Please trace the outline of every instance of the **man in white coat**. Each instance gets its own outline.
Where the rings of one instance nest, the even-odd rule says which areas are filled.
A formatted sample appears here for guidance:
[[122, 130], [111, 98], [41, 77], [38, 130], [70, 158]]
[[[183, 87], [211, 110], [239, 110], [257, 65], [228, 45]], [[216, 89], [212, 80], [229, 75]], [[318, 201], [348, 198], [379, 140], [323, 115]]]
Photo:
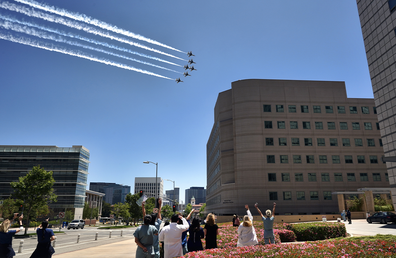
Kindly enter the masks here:
[[[183, 252], [181, 238], [182, 233], [188, 229], [189, 229], [189, 225], [185, 218], [180, 215], [174, 214], [171, 218], [171, 223], [163, 228], [159, 235], [159, 241], [164, 243], [164, 258], [171, 258], [176, 257], [183, 256]], [[177, 224], [179, 218], [184, 224]]]

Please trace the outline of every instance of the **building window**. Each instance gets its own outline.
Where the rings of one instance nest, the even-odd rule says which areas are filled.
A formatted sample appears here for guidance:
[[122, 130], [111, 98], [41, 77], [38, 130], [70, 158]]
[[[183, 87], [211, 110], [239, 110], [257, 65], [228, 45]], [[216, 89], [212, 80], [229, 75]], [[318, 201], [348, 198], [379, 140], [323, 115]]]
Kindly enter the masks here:
[[359, 122], [352, 122], [352, 129], [355, 130], [360, 130], [360, 126]]
[[334, 173], [334, 178], [336, 182], [342, 182], [343, 180], [342, 173]]
[[273, 128], [272, 125], [272, 121], [264, 121], [265, 127], [267, 129], [272, 129]]
[[319, 163], [322, 164], [327, 164], [327, 155], [319, 155]]
[[373, 173], [373, 181], [381, 181], [381, 178], [380, 173]]
[[367, 139], [367, 145], [370, 147], [374, 147], [375, 145], [375, 140], [373, 139]]
[[362, 181], [368, 181], [368, 174], [366, 173], [360, 173], [360, 181], [364, 182]]
[[315, 122], [315, 129], [323, 129], [323, 122]]
[[338, 139], [336, 138], [330, 138], [330, 146], [338, 146]]
[[323, 194], [324, 200], [332, 200], [332, 195], [330, 191], [324, 191]]
[[305, 146], [312, 146], [312, 138], [304, 138], [304, 142]]
[[314, 155], [306, 155], [306, 160], [307, 164], [314, 164]]
[[347, 181], [351, 181], [350, 182], [352, 181], [356, 181], [355, 174], [356, 173], [347, 173]]
[[267, 163], [275, 163], [275, 156], [273, 155], [267, 155]]
[[348, 138], [342, 138], [342, 143], [344, 147], [350, 147], [350, 139]]
[[348, 164], [352, 164], [353, 162], [352, 156], [350, 155], [345, 155], [345, 163]]
[[377, 111], [376, 107], [373, 107], [373, 113], [376, 114], [377, 114]]
[[296, 105], [289, 105], [288, 107], [289, 113], [296, 113]]
[[266, 138], [266, 146], [274, 146], [274, 142], [273, 138]]
[[282, 105], [276, 105], [276, 112], [282, 112], [283, 114], [284, 110], [284, 106]]
[[268, 173], [268, 181], [271, 182], [276, 182], [276, 173]]
[[350, 111], [350, 114], [357, 114], [358, 112], [357, 111], [357, 107], [355, 106], [351, 106], [349, 107]]
[[388, 0], [389, 8], [391, 12], [391, 13], [395, 11], [396, 9], [396, 0]]
[[379, 145], [382, 147], [383, 146], [382, 139], [379, 139]]
[[310, 122], [302, 122], [303, 126], [303, 129], [311, 129]]
[[317, 191], [310, 191], [310, 200], [319, 200], [318, 193]]
[[277, 121], [278, 129], [285, 129], [285, 121]]
[[355, 138], [354, 141], [355, 141], [355, 145], [356, 147], [360, 147], [363, 146], [363, 142], [361, 138]]
[[389, 182], [389, 178], [388, 173], [385, 173], [385, 178], [387, 182]]
[[345, 114], [346, 113], [345, 108], [345, 106], [337, 106], [338, 112], [340, 114]]
[[288, 155], [280, 155], [280, 163], [288, 163]]
[[321, 113], [321, 106], [315, 105], [313, 107], [313, 112], [316, 113]]
[[348, 130], [348, 126], [347, 122], [340, 122], [340, 130]]
[[372, 123], [370, 122], [364, 122], [364, 126], [365, 130], [372, 130]]
[[282, 181], [283, 182], [290, 182], [290, 174], [288, 173], [281, 173]]
[[302, 163], [301, 156], [302, 155], [293, 155], [293, 163], [300, 164], [298, 163]]
[[284, 192], [283, 193], [283, 200], [287, 200], [285, 201], [289, 200], [292, 200], [291, 193], [291, 191], [286, 191]]
[[335, 122], [327, 122], [328, 128], [328, 130], [335, 130], [336, 129], [335, 124]]
[[271, 105], [263, 105], [263, 111], [266, 112], [271, 112]]
[[292, 146], [300, 146], [299, 139], [300, 138], [291, 138], [292, 144]]
[[370, 163], [373, 164], [377, 164], [378, 162], [377, 156], [373, 155], [374, 156], [370, 156]]
[[303, 174], [301, 173], [295, 173], [295, 182], [303, 182]]
[[330, 182], [330, 178], [329, 173], [321, 173], [321, 176], [322, 182]]
[[333, 113], [333, 106], [325, 106], [326, 113]]
[[290, 129], [298, 129], [298, 122], [296, 121], [290, 121]]
[[365, 156], [363, 155], [357, 155], [358, 164], [364, 164], [365, 162]]
[[333, 164], [340, 164], [340, 156], [338, 155], [332, 155], [332, 160]]
[[325, 138], [317, 138], [317, 146], [325, 146]]
[[270, 201], [274, 201], [278, 200], [277, 192], [269, 192], [269, 197]]
[[363, 106], [361, 108], [362, 114], [369, 114], [369, 107]]
[[309, 109], [307, 105], [301, 105], [301, 113], [309, 113]]
[[279, 143], [279, 146], [287, 146], [287, 138], [280, 138], [278, 139]]
[[376, 123], [376, 126], [377, 130], [381, 130], [380, 129], [379, 123]]
[[316, 177], [316, 173], [308, 173], [308, 181], [311, 182], [316, 182], [317, 181]]
[[305, 200], [305, 192], [303, 191], [297, 191], [296, 194], [297, 200]]

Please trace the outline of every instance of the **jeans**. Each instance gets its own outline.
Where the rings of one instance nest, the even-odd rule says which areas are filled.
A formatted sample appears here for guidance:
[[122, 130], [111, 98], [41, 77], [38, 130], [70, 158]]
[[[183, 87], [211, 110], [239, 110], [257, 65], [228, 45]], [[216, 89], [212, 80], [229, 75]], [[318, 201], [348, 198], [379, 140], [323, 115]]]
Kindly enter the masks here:
[[275, 244], [274, 237], [273, 235], [272, 237], [270, 237], [264, 238], [265, 243], [266, 245], [269, 244], [269, 239], [271, 242], [271, 244]]

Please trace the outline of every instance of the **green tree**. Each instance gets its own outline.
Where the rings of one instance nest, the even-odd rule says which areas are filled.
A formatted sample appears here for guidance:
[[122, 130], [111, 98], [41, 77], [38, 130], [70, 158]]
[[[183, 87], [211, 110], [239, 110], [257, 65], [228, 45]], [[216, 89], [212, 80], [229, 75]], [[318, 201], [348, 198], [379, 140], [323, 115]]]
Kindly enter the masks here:
[[110, 217], [111, 211], [111, 205], [109, 203], [105, 202], [103, 202], [102, 209], [102, 217]]
[[164, 205], [161, 210], [161, 214], [163, 218], [168, 218], [169, 220], [174, 213], [172, 207], [169, 205]]
[[[38, 215], [39, 211], [44, 209], [52, 202], [56, 202], [58, 196], [53, 193], [53, 185], [55, 181], [53, 177], [53, 172], [51, 171], [47, 172], [44, 168], [40, 168], [40, 166], [35, 166], [26, 176], [20, 177], [18, 182], [10, 182], [11, 186], [14, 190], [13, 197], [19, 199], [23, 200], [24, 210], [24, 218], [27, 222], [26, 225], [29, 225], [30, 219]], [[27, 234], [28, 227], [26, 226], [25, 230], [25, 234]]]
[[126, 203], [130, 204], [129, 205], [129, 207], [130, 217], [134, 219], [135, 222], [141, 218], [142, 218], [142, 207], [138, 205], [137, 205], [136, 201], [140, 198], [139, 193], [133, 194], [133, 196], [130, 192], [126, 197]]
[[68, 221], [72, 221], [74, 218], [74, 210], [66, 210], [65, 215], [65, 220]]
[[84, 205], [83, 214], [83, 218], [86, 219], [97, 218], [98, 216], [98, 208], [94, 208], [90, 207], [89, 203], [87, 201]]
[[129, 219], [131, 216], [129, 211], [130, 205], [127, 203], [116, 203], [118, 204], [114, 204], [112, 211], [112, 212], [115, 216], [117, 218], [121, 217], [125, 220], [129, 220]]
[[192, 207], [191, 203], [190, 203], [186, 205], [183, 216], [186, 217], [188, 216], [192, 209]]
[[201, 218], [205, 218], [204, 217], [206, 214], [205, 207], [206, 209], [206, 203], [204, 203], [201, 207], [199, 211], [199, 215]]
[[13, 218], [13, 214], [18, 212], [23, 202], [24, 201], [19, 200], [15, 200], [11, 198], [10, 198], [3, 200], [3, 205], [0, 205], [0, 209], [2, 213], [2, 217], [10, 219]]

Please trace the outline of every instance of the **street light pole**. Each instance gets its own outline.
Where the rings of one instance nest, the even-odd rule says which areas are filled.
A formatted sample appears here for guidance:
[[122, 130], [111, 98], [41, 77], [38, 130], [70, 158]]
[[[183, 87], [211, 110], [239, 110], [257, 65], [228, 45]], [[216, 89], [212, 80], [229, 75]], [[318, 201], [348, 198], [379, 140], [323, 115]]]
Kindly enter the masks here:
[[150, 163], [156, 165], [156, 178], [155, 189], [155, 193], [154, 197], [156, 198], [155, 203], [155, 207], [158, 208], [158, 203], [157, 203], [159, 198], [158, 187], [158, 161], [157, 163], [150, 161], [145, 161], [142, 163], [148, 164]]

